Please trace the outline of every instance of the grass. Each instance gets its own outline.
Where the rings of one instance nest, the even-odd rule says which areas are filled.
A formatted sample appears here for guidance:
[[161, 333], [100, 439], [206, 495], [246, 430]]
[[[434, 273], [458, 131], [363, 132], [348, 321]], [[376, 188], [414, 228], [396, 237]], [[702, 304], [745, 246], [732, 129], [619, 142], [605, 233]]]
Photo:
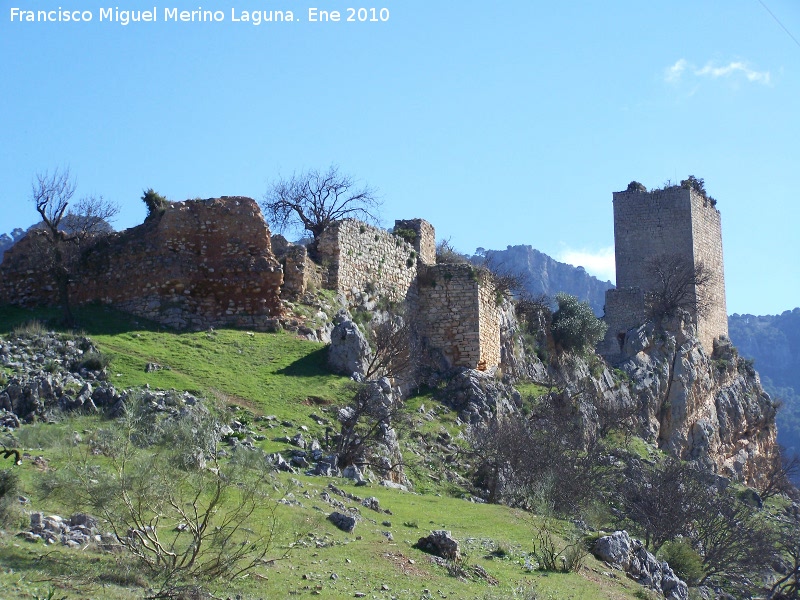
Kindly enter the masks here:
[[[362, 519], [353, 534], [342, 533], [324, 518], [334, 509], [320, 497], [331, 479], [281, 474], [283, 484], [296, 486], [292, 494], [303, 506], [280, 506], [281, 534], [273, 556], [280, 557], [291, 541], [300, 539], [287, 558], [262, 565], [244, 579], [221, 583], [212, 590], [218, 597], [279, 598], [318, 596], [331, 599], [353, 598], [357, 591], [379, 599], [462, 598], [523, 598], [527, 600], [551, 598], [633, 598], [638, 586], [622, 578], [613, 580], [602, 573], [608, 569], [590, 558], [582, 573], [550, 574], [528, 570], [525, 566], [539, 520], [531, 514], [501, 506], [477, 504], [449, 496], [446, 484], [417, 485], [429, 494], [405, 493], [377, 486], [357, 487], [347, 480], [334, 480], [335, 485], [359, 497], [375, 496], [391, 516], [360, 507]], [[81, 327], [110, 359], [109, 372], [116, 387], [149, 385], [154, 388], [171, 388], [219, 398], [228, 403], [246, 407], [234, 415], [267, 435], [261, 446], [268, 451], [287, 447], [268, 438], [297, 430], [252, 419], [256, 414], [273, 414], [296, 425], [305, 424], [316, 434], [307, 415], [347, 399], [346, 380], [326, 371], [324, 347], [283, 333], [265, 334], [233, 330], [179, 333], [98, 306], [76, 310]], [[48, 597], [130, 599], [143, 597], [150, 582], [121, 555], [32, 544], [14, 536], [20, 525], [12, 523], [0, 538], [0, 587], [4, 599]], [[115, 422], [94, 416], [65, 416], [60, 422], [25, 425], [13, 435], [17, 444], [30, 455], [20, 468], [21, 493], [31, 499], [26, 508], [69, 517], [75, 508], [40, 496], [36, 483], [44, 469], [58, 469], [78, 455], [88, 456], [88, 440], [100, 429], [113, 427]], [[433, 529], [447, 529], [460, 541], [466, 565], [479, 565], [500, 582], [497, 586], [450, 576], [447, 569], [434, 563], [412, 544]], [[462, 429], [455, 414], [425, 393], [407, 401], [414, 428], [424, 435], [436, 435], [445, 429], [455, 440]], [[36, 318], [50, 329], [58, 311], [25, 311], [0, 307], [0, 334], [8, 334]], [[436, 419], [427, 422], [416, 410], [424, 403], [427, 410], [435, 409]], [[155, 362], [170, 368], [145, 374], [146, 363]], [[425, 477], [425, 459], [418, 462], [420, 480]], [[564, 522], [558, 531], [567, 532], [571, 526]], [[335, 496], [350, 507], [358, 504]], [[31, 459], [38, 456], [43, 458], [37, 467]]]

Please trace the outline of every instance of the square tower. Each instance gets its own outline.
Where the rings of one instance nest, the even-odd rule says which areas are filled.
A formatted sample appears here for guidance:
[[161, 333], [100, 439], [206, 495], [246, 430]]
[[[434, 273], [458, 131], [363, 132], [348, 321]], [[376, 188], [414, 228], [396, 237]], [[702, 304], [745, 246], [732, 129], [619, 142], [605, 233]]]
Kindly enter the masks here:
[[[656, 265], [683, 263], [691, 268], [701, 265], [711, 279], [701, 288], [689, 286], [690, 310], [693, 314], [698, 337], [707, 353], [712, 353], [714, 339], [728, 333], [720, 213], [710, 199], [693, 189], [676, 186], [649, 192], [631, 184], [627, 191], [613, 193], [616, 270], [616, 290], [608, 290], [606, 298], [606, 318], [609, 328], [606, 341], [601, 349], [604, 354], [613, 354], [614, 344], [618, 348], [625, 331], [641, 324], [644, 314], [644, 295], [658, 289], [659, 283]], [[704, 310], [698, 311], [699, 305], [705, 305]]]

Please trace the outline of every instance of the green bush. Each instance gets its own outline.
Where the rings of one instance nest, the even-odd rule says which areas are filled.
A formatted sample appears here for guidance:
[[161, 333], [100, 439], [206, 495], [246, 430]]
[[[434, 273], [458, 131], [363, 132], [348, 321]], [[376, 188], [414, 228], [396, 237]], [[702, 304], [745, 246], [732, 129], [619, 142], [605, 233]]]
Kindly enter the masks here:
[[595, 316], [588, 302], [580, 302], [576, 297], [563, 293], [556, 295], [558, 310], [553, 314], [551, 330], [556, 344], [565, 350], [584, 354], [592, 350], [603, 337], [607, 329], [607, 325]]
[[669, 541], [664, 544], [659, 551], [659, 558], [669, 563], [674, 572], [690, 586], [695, 584], [702, 579], [704, 574], [701, 557], [692, 547], [690, 541], [684, 537], [678, 539]]
[[75, 370], [79, 370], [83, 368], [93, 371], [99, 371], [105, 368], [110, 364], [111, 360], [109, 356], [99, 352], [92, 351], [85, 354], [80, 361], [77, 362], [74, 366]]
[[164, 197], [151, 188], [149, 188], [143, 192], [142, 200], [147, 207], [148, 211], [147, 219], [155, 215], [163, 213], [169, 204], [169, 201]]

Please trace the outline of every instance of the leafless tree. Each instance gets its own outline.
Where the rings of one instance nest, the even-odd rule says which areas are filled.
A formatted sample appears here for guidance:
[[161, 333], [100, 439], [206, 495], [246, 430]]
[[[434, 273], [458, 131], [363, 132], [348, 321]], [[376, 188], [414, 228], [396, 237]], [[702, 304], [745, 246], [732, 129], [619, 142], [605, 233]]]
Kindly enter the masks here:
[[621, 479], [617, 496], [620, 502], [620, 507], [625, 517], [636, 524], [644, 532], [646, 545], [656, 551], [667, 541], [688, 532], [694, 513], [705, 498], [706, 494], [706, 487], [698, 472], [688, 464], [674, 459], [669, 459], [662, 465], [629, 470], [625, 477]]
[[324, 231], [335, 221], [347, 218], [354, 218], [371, 222], [378, 222], [377, 211], [382, 203], [373, 188], [359, 185], [353, 177], [340, 173], [338, 166], [332, 165], [325, 171], [313, 169], [293, 175], [289, 178], [281, 178], [271, 185], [264, 197], [262, 205], [269, 223], [281, 232], [290, 229], [299, 229], [307, 231], [313, 236], [313, 247]]
[[701, 261], [694, 262], [680, 255], [663, 255], [648, 261], [648, 266], [654, 284], [645, 296], [646, 307], [650, 318], [657, 319], [674, 317], [680, 309], [700, 317], [707, 315], [715, 303], [708, 290], [715, 277], [714, 273]]
[[387, 404], [378, 384], [374, 382], [354, 384], [352, 399], [349, 404], [339, 410], [338, 419], [341, 425], [341, 430], [334, 440], [340, 466], [344, 467], [349, 465], [368, 466], [384, 471], [391, 471], [402, 465], [402, 460], [396, 463], [387, 462], [381, 459], [380, 445], [385, 447], [393, 428], [402, 422], [403, 410], [402, 403]]
[[796, 454], [790, 455], [784, 446], [778, 446], [777, 450], [770, 459], [769, 467], [765, 475], [763, 483], [758, 491], [762, 499], [767, 499], [782, 493], [797, 494], [797, 488], [793, 485], [792, 480], [800, 474], [800, 455]]
[[773, 584], [768, 597], [774, 600], [800, 600], [800, 535], [798, 535], [798, 524], [796, 520], [783, 523], [778, 533], [777, 547], [787, 564], [788, 568]]
[[38, 243], [34, 245], [37, 255], [37, 262], [47, 268], [56, 285], [65, 324], [71, 326], [74, 322], [69, 295], [69, 286], [75, 274], [75, 268], [80, 244], [90, 236], [109, 231], [108, 223], [118, 212], [118, 207], [100, 197], [87, 197], [78, 201], [74, 211], [68, 209], [76, 190], [76, 186], [67, 168], [61, 171], [57, 169], [51, 174], [47, 172], [37, 174], [32, 185], [32, 200], [42, 220], [42, 228], [44, 235], [37, 238]]
[[473, 481], [487, 492], [488, 500], [527, 508], [548, 509], [564, 515], [577, 515], [598, 493], [604, 479], [598, 456], [599, 447], [596, 443], [585, 446], [576, 414], [577, 406], [574, 400], [561, 393], [554, 392], [540, 398], [527, 419], [521, 418], [496, 419], [486, 425], [472, 429], [470, 443], [471, 462], [475, 467]]
[[376, 325], [370, 330], [368, 335], [373, 351], [364, 376], [366, 380], [372, 380], [384, 377], [407, 382], [414, 378], [420, 359], [422, 348], [410, 314], [394, 315]]

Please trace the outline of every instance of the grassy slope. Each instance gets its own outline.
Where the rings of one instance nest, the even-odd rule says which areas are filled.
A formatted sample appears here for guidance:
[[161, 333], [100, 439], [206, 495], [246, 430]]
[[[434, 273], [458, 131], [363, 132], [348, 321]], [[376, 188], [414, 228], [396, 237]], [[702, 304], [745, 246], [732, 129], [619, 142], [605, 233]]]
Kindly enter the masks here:
[[[404, 493], [375, 486], [357, 489], [345, 481], [336, 481], [339, 486], [359, 496], [376, 496], [393, 515], [381, 515], [361, 507], [366, 518], [350, 536], [337, 530], [323, 518], [332, 509], [317, 496], [328, 483], [327, 479], [297, 476], [300, 486], [293, 492], [304, 507], [281, 508], [284, 524], [280, 547], [301, 532], [308, 546], [296, 548], [288, 558], [264, 567], [245, 580], [219, 586], [218, 594], [225, 598], [235, 589], [246, 598], [281, 598], [309, 596], [316, 591], [323, 598], [351, 598], [360, 591], [372, 598], [498, 598], [530, 597], [514, 590], [535, 588], [538, 598], [632, 598], [639, 587], [620, 577], [616, 579], [601, 574], [608, 569], [591, 559], [581, 574], [550, 574], [527, 571], [523, 565], [539, 522], [535, 517], [500, 506], [481, 505], [437, 494], [437, 487], [426, 484], [427, 495]], [[318, 403], [339, 403], [345, 398], [344, 379], [326, 373], [322, 346], [283, 334], [253, 334], [231, 330], [181, 334], [161, 330], [123, 315], [96, 308], [78, 314], [83, 328], [113, 359], [109, 370], [117, 387], [148, 384], [152, 387], [169, 387], [222, 397], [250, 408], [254, 414], [273, 414], [299, 425], [314, 426], [307, 416]], [[48, 591], [57, 590], [56, 598], [142, 598], [142, 575], [117, 556], [33, 545], [11, 536], [12, 531], [0, 537], [0, 587], [3, 599], [47, 597]], [[95, 428], [109, 426], [98, 416], [73, 417], [59, 424], [27, 425], [17, 434], [24, 448], [34, 456], [41, 455], [55, 469], [83, 446], [71, 443], [76, 431], [88, 437]], [[411, 545], [432, 529], [450, 529], [468, 556], [467, 564], [480, 565], [501, 582], [498, 587], [456, 579]], [[27, 460], [22, 469], [23, 492], [35, 508], [68, 516], [71, 508], [38, 498], [34, 483], [40, 472]], [[0, 309], [0, 336], [32, 317], [25, 311]], [[424, 424], [424, 428], [444, 427], [453, 433], [454, 415], [442, 410], [442, 421]], [[172, 369], [144, 374], [145, 363], [155, 361]], [[491, 559], [486, 556], [500, 545], [510, 552], [505, 559]], [[415, 410], [423, 400], [429, 408], [433, 401], [427, 397], [410, 402]], [[285, 447], [266, 440], [263, 448]], [[294, 431], [276, 428], [267, 436]], [[384, 532], [390, 531], [395, 539], [389, 542]]]

